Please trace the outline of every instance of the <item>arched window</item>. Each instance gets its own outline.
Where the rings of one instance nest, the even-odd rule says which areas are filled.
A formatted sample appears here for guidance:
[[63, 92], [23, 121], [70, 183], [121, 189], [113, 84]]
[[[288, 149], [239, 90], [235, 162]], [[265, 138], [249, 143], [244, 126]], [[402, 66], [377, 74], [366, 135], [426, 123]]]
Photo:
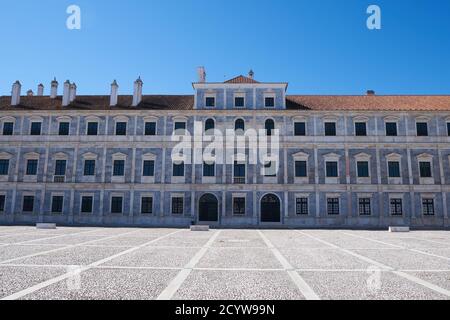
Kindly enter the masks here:
[[238, 132], [243, 133], [245, 130], [245, 123], [243, 119], [237, 119], [235, 122], [235, 131], [240, 131]]
[[205, 132], [208, 132], [208, 130], [213, 130], [215, 127], [215, 123], [213, 119], [207, 119], [205, 123]]
[[265, 128], [267, 135], [268, 136], [272, 136], [273, 134], [273, 132], [275, 128], [275, 124], [273, 120], [271, 119], [267, 119], [269, 120], [266, 120], [265, 124]]

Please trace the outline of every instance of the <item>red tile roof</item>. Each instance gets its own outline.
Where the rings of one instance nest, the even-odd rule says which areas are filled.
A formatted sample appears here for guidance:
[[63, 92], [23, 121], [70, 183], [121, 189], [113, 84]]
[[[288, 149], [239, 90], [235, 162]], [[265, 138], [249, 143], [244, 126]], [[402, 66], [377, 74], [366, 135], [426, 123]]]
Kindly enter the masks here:
[[246, 84], [259, 83], [259, 82], [251, 78], [241, 75], [239, 76], [234, 78], [224, 82], [224, 83], [239, 84]]

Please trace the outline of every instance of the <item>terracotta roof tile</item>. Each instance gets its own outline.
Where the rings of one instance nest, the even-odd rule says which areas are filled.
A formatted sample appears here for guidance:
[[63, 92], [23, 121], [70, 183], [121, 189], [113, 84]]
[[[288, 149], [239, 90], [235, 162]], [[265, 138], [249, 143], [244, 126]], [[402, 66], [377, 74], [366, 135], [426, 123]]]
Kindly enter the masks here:
[[244, 84], [259, 83], [259, 82], [251, 78], [241, 75], [239, 76], [224, 82], [225, 83], [240, 84]]

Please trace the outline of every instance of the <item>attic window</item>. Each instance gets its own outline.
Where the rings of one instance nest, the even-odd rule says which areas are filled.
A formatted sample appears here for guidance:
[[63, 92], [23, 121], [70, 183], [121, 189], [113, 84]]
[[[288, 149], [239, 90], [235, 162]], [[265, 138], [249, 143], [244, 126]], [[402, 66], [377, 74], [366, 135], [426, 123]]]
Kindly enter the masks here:
[[273, 97], [265, 97], [265, 107], [268, 108], [274, 108], [275, 106], [275, 97], [271, 96]]
[[214, 108], [215, 106], [215, 97], [206, 97], [205, 106], [209, 108]]

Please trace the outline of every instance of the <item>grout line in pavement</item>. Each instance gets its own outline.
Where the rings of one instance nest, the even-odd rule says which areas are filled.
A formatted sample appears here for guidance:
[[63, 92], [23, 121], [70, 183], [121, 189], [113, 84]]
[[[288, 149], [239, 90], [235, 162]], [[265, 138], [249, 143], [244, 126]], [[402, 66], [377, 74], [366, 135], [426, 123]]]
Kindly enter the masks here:
[[311, 235], [302, 231], [296, 231], [301, 234], [305, 235], [322, 243], [327, 244], [330, 246], [347, 253], [356, 257], [379, 267], [387, 271], [390, 271], [395, 274], [410, 281], [425, 287], [448, 297], [450, 297], [450, 291], [419, 278], [401, 271], [400, 271], [376, 261], [369, 258], [336, 245]]
[[157, 298], [157, 300], [171, 300], [174, 295], [178, 290], [190, 274], [195, 266], [206, 253], [221, 232], [220, 230], [214, 233], [208, 241], [185, 266], [160, 294]]
[[16, 300], [42, 289], [59, 282], [80, 274], [88, 270], [93, 268], [124, 255], [131, 253], [140, 249], [150, 244], [185, 230], [178, 230], [152, 240], [148, 242], [105, 258], [92, 263], [87, 266], [82, 267], [76, 271], [68, 272], [64, 274], [48, 280], [15, 293], [0, 300]]
[[308, 300], [320, 300], [320, 298], [306, 282], [300, 275], [300, 274], [296, 272], [294, 268], [286, 259], [281, 253], [259, 229], [258, 231], [259, 234], [268, 247], [288, 274], [303, 296]]

